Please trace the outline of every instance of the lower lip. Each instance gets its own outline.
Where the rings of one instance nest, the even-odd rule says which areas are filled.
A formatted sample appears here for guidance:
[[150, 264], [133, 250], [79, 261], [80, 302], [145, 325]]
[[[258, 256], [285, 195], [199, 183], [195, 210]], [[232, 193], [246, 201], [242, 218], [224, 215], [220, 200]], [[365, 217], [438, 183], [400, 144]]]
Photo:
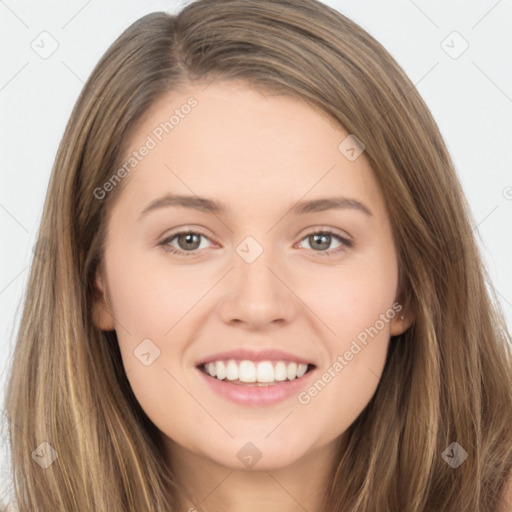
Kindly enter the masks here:
[[219, 380], [208, 375], [197, 367], [197, 370], [210, 388], [218, 394], [234, 402], [244, 405], [269, 405], [280, 402], [296, 394], [306, 386], [316, 369], [314, 368], [306, 373], [302, 377], [297, 378], [292, 381], [286, 381], [266, 386], [234, 384], [226, 380]]

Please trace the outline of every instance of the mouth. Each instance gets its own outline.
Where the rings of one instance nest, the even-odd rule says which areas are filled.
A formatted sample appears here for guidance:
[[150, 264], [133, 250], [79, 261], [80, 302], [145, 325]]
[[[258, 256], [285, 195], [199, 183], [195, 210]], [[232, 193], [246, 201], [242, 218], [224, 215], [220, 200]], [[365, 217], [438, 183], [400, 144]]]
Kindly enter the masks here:
[[234, 359], [221, 359], [199, 364], [197, 368], [206, 375], [216, 380], [240, 386], [261, 387], [275, 386], [301, 379], [305, 375], [312, 371], [315, 367], [315, 364], [286, 360], [270, 360], [255, 361], [248, 359]]
[[210, 392], [224, 399], [242, 406], [270, 406], [290, 399], [310, 384], [318, 372], [316, 364], [311, 362], [310, 357], [305, 357], [289, 352], [274, 348], [268, 348], [256, 350], [248, 347], [241, 347], [237, 349], [211, 354], [195, 363], [198, 377]]

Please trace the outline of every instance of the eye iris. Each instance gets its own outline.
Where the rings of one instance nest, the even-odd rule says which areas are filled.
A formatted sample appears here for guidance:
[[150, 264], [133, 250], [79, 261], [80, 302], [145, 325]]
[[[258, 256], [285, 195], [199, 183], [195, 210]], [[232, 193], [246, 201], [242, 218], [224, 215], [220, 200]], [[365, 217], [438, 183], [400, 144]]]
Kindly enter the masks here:
[[[199, 248], [200, 244], [200, 240], [203, 235], [193, 232], [186, 232], [176, 235], [174, 238], [178, 240], [179, 247], [186, 252], [191, 252]], [[332, 237], [329, 233], [323, 232], [319, 232], [308, 235], [308, 238], [311, 246], [314, 250], [326, 252], [325, 249], [329, 249]]]
[[[311, 244], [314, 249], [326, 249], [329, 247], [331, 238], [330, 235], [318, 233], [310, 236], [310, 240], [312, 237], [314, 241], [315, 242]], [[320, 242], [320, 248], [317, 244], [316, 248], [315, 246], [319, 240], [320, 239], [324, 239], [324, 243]], [[325, 239], [327, 239], [327, 242], [325, 242]]]
[[[196, 233], [185, 233], [187, 234], [179, 235], [178, 238], [178, 243], [180, 247], [180, 248], [189, 249], [196, 249], [199, 247], [200, 243], [200, 237], [201, 236]], [[192, 248], [190, 245], [186, 246], [188, 245], [183, 246], [182, 242], [183, 240], [186, 244], [192, 242], [192, 237], [196, 237], [196, 242], [194, 243]]]

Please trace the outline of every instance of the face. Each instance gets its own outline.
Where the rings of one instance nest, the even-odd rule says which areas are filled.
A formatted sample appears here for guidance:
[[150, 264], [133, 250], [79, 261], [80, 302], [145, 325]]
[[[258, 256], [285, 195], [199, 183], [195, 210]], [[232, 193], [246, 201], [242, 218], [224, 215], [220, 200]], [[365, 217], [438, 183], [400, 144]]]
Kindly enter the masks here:
[[[383, 369], [390, 337], [404, 331], [411, 323], [397, 304], [398, 266], [391, 226], [379, 187], [364, 152], [357, 156], [359, 148], [345, 139], [349, 134], [326, 115], [289, 96], [259, 93], [244, 83], [225, 82], [173, 92], [154, 105], [133, 138], [127, 159], [133, 157], [108, 223], [106, 247], [96, 284], [107, 298], [111, 316], [101, 298], [95, 305], [96, 326], [116, 330], [126, 374], [139, 404], [167, 439], [170, 453], [174, 446], [227, 467], [242, 468], [258, 458], [256, 467], [267, 470], [289, 465], [329, 446], [352, 424], [374, 395]], [[188, 196], [179, 202], [174, 196]]]

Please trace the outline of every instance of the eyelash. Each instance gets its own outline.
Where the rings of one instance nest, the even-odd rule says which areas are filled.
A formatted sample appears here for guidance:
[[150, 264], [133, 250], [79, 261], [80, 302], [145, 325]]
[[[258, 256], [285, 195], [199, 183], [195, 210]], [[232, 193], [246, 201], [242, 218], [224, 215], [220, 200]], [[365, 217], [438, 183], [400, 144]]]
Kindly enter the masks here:
[[[301, 241], [311, 236], [319, 234], [329, 235], [341, 242], [342, 246], [338, 248], [325, 251], [314, 251], [323, 256], [331, 256], [347, 248], [351, 248], [355, 245], [352, 241], [342, 237], [334, 232], [327, 230], [319, 230], [306, 234], [301, 240]], [[198, 235], [208, 239], [210, 238], [200, 232], [192, 231], [183, 231], [174, 234], [168, 237], [158, 244], [168, 253], [180, 255], [188, 257], [197, 255], [198, 250], [190, 251], [184, 251], [171, 248], [168, 244], [180, 235], [191, 234]]]

